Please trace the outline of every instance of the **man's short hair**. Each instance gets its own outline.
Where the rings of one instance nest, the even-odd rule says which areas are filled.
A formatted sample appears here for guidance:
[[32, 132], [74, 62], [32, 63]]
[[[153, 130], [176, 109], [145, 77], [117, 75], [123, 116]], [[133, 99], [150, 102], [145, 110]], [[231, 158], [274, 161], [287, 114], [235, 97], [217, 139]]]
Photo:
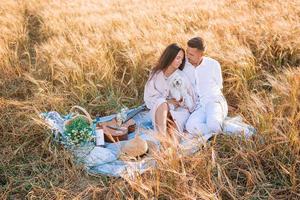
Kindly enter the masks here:
[[204, 40], [200, 37], [195, 37], [191, 39], [187, 42], [187, 45], [192, 48], [196, 48], [201, 51], [205, 51], [205, 47]]

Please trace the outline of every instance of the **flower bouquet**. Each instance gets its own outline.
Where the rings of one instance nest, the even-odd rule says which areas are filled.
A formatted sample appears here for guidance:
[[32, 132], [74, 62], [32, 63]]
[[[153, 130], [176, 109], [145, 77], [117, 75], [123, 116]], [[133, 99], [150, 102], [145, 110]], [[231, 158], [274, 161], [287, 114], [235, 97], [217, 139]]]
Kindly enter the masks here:
[[93, 136], [93, 132], [91, 127], [88, 121], [84, 118], [80, 116], [76, 118], [72, 120], [73, 121], [65, 126], [65, 131], [64, 133], [67, 138], [70, 145], [79, 145], [83, 144], [92, 140]]
[[127, 117], [127, 113], [129, 109], [127, 107], [123, 107], [120, 111], [120, 112], [117, 113], [116, 116], [117, 125], [120, 127], [122, 124], [123, 123], [126, 121]]

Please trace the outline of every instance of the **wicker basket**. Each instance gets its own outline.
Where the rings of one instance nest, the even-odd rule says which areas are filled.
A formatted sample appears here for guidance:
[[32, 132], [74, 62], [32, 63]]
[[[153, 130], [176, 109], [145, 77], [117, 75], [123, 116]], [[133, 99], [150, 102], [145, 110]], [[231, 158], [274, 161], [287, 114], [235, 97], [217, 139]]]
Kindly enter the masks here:
[[[66, 126], [70, 124], [73, 120], [79, 118], [77, 117], [81, 117], [84, 118], [91, 126], [93, 123], [92, 119], [89, 113], [83, 108], [79, 106], [73, 106], [70, 110], [71, 115], [71, 119], [65, 121], [64, 124]], [[85, 115], [80, 114], [77, 112], [75, 111], [80, 111]]]

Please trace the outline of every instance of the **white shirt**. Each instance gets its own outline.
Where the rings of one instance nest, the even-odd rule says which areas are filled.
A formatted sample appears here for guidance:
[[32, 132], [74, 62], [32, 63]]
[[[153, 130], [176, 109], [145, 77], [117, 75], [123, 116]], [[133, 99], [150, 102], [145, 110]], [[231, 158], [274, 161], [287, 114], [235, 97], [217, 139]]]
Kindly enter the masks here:
[[203, 102], [207, 102], [210, 100], [214, 99], [214, 97], [219, 97], [217, 96], [223, 95], [221, 90], [223, 87], [223, 83], [221, 67], [218, 61], [208, 57], [203, 57], [201, 64], [195, 67], [187, 61], [186, 60], [185, 66], [183, 70], [187, 76], [190, 81], [192, 82], [197, 98], [197, 103], [202, 101]]

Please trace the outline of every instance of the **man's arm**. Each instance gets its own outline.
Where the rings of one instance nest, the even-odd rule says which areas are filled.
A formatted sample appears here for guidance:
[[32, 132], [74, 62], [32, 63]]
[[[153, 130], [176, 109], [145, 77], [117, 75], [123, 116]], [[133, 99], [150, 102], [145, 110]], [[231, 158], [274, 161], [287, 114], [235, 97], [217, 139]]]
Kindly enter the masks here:
[[223, 82], [222, 73], [221, 66], [219, 62], [216, 62], [214, 69], [215, 69], [215, 79], [217, 84], [220, 88], [221, 90], [223, 87]]

